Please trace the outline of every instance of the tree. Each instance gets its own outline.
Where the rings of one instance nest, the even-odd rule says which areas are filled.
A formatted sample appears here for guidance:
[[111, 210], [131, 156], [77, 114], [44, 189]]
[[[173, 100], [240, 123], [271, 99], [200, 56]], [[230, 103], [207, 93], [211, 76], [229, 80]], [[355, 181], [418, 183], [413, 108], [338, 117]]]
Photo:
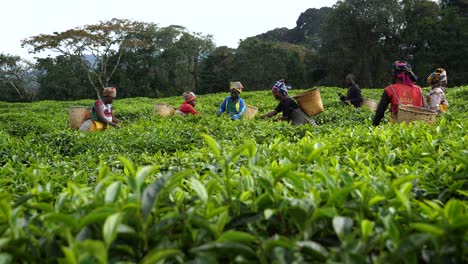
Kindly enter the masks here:
[[61, 55], [54, 58], [49, 57], [45, 58], [39, 58], [35, 66], [38, 71], [38, 77], [37, 77], [39, 85], [38, 95], [38, 99], [69, 100], [76, 100], [90, 97], [93, 93], [93, 88], [89, 85], [87, 77], [87, 71], [81, 67], [81, 58], [76, 56], [67, 56]]
[[235, 54], [233, 62], [232, 73], [233, 80], [241, 81], [248, 90], [260, 90], [271, 86], [278, 79], [286, 78], [287, 70], [287, 52], [279, 47], [276, 43], [269, 41], [264, 41], [254, 37], [241, 41], [241, 42]]
[[[82, 58], [81, 63], [82, 67], [87, 70], [89, 82], [94, 87], [99, 99], [100, 93], [96, 86], [104, 87], [108, 85], [119, 64], [122, 55], [124, 51], [137, 49], [145, 46], [148, 44], [137, 38], [133, 38], [135, 32], [141, 31], [146, 25], [145, 23], [121, 19], [114, 18], [108, 21], [102, 21], [95, 25], [88, 25], [69, 30], [62, 32], [55, 32], [52, 34], [43, 34], [31, 37], [22, 41], [22, 46], [28, 46], [32, 47], [31, 53], [37, 53], [46, 50], [51, 50], [57, 52], [62, 55]], [[85, 60], [85, 55], [91, 55], [94, 61]]]
[[399, 46], [400, 48], [400, 53], [402, 58], [408, 58], [412, 59], [416, 74], [423, 75], [421, 74], [430, 72], [434, 66], [434, 63], [437, 63], [439, 55], [434, 49], [438, 46], [440, 41], [437, 30], [440, 20], [439, 16], [440, 12], [439, 6], [434, 2], [426, 0], [402, 0], [404, 14], [405, 18], [405, 22], [402, 26], [402, 31], [400, 35], [401, 42]]
[[0, 53], [0, 100], [9, 101], [31, 101], [34, 95], [34, 92], [37, 88], [37, 84], [35, 81], [35, 75], [33, 69], [33, 65], [29, 62], [20, 58], [21, 57], [2, 53]]
[[226, 91], [229, 83], [232, 78], [232, 70], [234, 57], [235, 53], [235, 49], [228, 48], [227, 46], [218, 47], [203, 60], [200, 73], [200, 85], [199, 83], [198, 93], [214, 93], [219, 92]]
[[200, 33], [194, 33], [184, 32], [178, 42], [177, 46], [181, 51], [185, 60], [184, 63], [186, 64], [187, 70], [193, 77], [193, 90], [197, 91], [198, 86], [199, 66], [202, 60], [206, 58], [209, 53], [213, 51], [215, 46], [212, 40], [212, 36], [210, 35], [204, 36]]
[[326, 83], [334, 85], [342, 84], [347, 73], [354, 73], [360, 81], [362, 86], [373, 87], [383, 85], [389, 81], [388, 68], [392, 61], [398, 59], [398, 53], [399, 35], [403, 21], [402, 9], [397, 0], [382, 1], [378, 0], [346, 0], [337, 2], [324, 25], [321, 32], [322, 45], [319, 52], [322, 62], [326, 63], [327, 72]]

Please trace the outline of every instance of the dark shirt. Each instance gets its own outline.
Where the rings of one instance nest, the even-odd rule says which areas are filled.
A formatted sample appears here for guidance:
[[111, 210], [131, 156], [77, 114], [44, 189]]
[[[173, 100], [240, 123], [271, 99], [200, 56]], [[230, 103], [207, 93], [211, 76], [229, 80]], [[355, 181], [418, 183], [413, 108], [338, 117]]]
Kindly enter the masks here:
[[350, 103], [354, 105], [356, 107], [360, 107], [362, 103], [363, 99], [362, 98], [360, 86], [354, 83], [348, 87], [347, 94], [345, 98], [345, 99], [350, 101]]
[[295, 109], [299, 108], [298, 104], [291, 98], [290, 97], [286, 97], [284, 98], [283, 98], [275, 109], [278, 112], [282, 112], [283, 119], [285, 119], [289, 121], [292, 120], [293, 114], [292, 114], [294, 110]]

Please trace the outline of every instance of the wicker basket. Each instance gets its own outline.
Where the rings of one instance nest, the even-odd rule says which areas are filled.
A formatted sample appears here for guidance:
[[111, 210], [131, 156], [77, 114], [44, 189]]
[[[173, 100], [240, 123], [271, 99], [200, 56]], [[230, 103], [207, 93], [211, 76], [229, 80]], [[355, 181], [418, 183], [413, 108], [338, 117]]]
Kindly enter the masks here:
[[169, 116], [174, 114], [176, 109], [176, 108], [168, 104], [163, 103], [159, 103], [155, 105], [156, 114], [160, 115], [161, 116]]
[[309, 116], [313, 116], [318, 114], [324, 111], [324, 110], [320, 94], [320, 90], [318, 88], [314, 88], [305, 92], [298, 94], [292, 97], [297, 101], [297, 102], [304, 112]]
[[377, 102], [371, 99], [365, 98], [364, 97], [362, 104], [362, 106], [365, 106], [374, 111], [378, 110], [377, 109], [377, 105], [378, 106]]
[[436, 112], [420, 107], [408, 105], [399, 105], [398, 113], [396, 123], [404, 123], [402, 122], [409, 123], [415, 121], [422, 121], [427, 123], [432, 124], [435, 122], [435, 118], [437, 114]]
[[73, 106], [69, 108], [69, 118], [70, 128], [73, 129], [79, 129], [82, 124], [89, 116], [90, 112], [90, 108], [82, 106]]
[[248, 105], [246, 105], [246, 109], [245, 116], [246, 119], [253, 119], [257, 113], [258, 112], [258, 108], [254, 106]]

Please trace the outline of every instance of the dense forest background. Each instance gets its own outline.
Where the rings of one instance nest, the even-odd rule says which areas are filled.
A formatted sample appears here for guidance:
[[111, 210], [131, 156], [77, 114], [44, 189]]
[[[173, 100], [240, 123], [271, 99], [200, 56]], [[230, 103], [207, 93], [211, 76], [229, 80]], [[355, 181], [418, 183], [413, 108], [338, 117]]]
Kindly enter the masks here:
[[396, 60], [405, 60], [411, 63], [415, 72], [420, 78], [418, 84], [425, 85], [425, 79], [437, 66], [447, 69], [450, 87], [468, 83], [468, 0], [444, 0], [437, 2], [426, 0], [340, 0], [331, 8], [307, 9], [300, 15], [294, 28], [279, 28], [242, 40], [237, 49], [214, 45], [212, 36], [193, 32], [181, 26], [160, 27], [156, 24], [124, 19], [115, 19], [51, 34], [43, 34], [26, 38], [21, 44], [33, 53], [52, 50], [57, 57], [38, 58], [34, 63], [13, 55], [0, 53], [0, 101], [73, 100], [96, 97], [102, 87], [110, 85], [118, 87], [118, 97], [160, 97], [178, 95], [187, 90], [202, 94], [226, 91], [230, 81], [240, 80], [247, 90], [269, 89], [277, 79], [286, 78], [294, 87], [307, 88], [317, 85], [326, 86], [344, 86], [344, 77], [352, 72], [362, 87], [376, 88], [383, 87], [391, 81], [389, 72], [391, 63]]

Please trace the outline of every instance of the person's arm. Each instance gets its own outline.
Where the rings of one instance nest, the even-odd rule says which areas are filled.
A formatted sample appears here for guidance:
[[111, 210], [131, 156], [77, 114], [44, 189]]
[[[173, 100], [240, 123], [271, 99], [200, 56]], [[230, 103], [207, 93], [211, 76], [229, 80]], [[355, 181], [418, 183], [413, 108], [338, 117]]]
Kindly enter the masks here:
[[191, 114], [196, 115], [201, 114], [196, 110], [195, 109], [192, 105], [188, 105], [190, 106], [189, 111]]
[[114, 115], [113, 111], [111, 112], [112, 118], [112, 122], [117, 123], [115, 124], [119, 124], [121, 121], [121, 120], [116, 118]]
[[112, 113], [112, 122], [116, 124], [118, 127], [118, 124], [122, 123], [120, 122], [122, 121], [116, 118], [115, 117]]
[[224, 112], [226, 108], [226, 104], [229, 97], [228, 97], [224, 99], [217, 112], [218, 117], [219, 116]]
[[373, 120], [373, 124], [374, 126], [378, 126], [384, 116], [386, 110], [391, 101], [391, 100], [385, 90], [384, 90], [379, 103]]
[[271, 111], [265, 114], [260, 116], [261, 118], [265, 118], [274, 116], [279, 112], [276, 110], [272, 110], [274, 111]]
[[245, 102], [242, 98], [239, 98], [239, 113], [237, 113], [241, 116], [244, 115], [246, 111]]

